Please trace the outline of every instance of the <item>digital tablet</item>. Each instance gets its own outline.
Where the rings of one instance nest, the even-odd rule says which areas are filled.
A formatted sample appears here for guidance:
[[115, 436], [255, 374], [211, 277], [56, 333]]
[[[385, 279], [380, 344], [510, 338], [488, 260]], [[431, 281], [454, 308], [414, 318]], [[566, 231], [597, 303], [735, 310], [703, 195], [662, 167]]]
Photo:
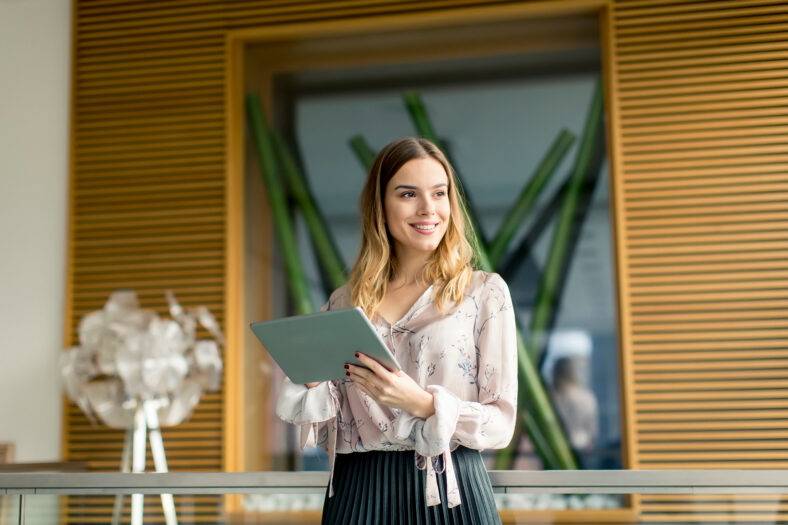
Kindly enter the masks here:
[[357, 352], [364, 353], [384, 364], [387, 368], [399, 370], [400, 367], [359, 306], [347, 309], [335, 310], [253, 323], [249, 326], [259, 340], [293, 383], [306, 383], [347, 378], [344, 366], [347, 363], [363, 366], [353, 355]]

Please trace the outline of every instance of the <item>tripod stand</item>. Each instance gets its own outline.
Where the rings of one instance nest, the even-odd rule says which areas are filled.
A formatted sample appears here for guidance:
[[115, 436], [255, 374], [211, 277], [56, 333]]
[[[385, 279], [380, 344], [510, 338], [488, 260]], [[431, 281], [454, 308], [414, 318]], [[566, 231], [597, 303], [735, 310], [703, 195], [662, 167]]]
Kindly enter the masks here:
[[[136, 403], [133, 426], [127, 430], [124, 442], [121, 471], [140, 473], [145, 471], [146, 451], [146, 432], [150, 444], [156, 472], [168, 472], [166, 460], [157, 411], [160, 406], [160, 402], [149, 400]], [[167, 525], [177, 525], [177, 518], [172, 494], [161, 494], [161, 503]], [[131, 507], [131, 525], [143, 525], [143, 494], [132, 494]], [[123, 504], [123, 494], [119, 494], [115, 496], [112, 524], [119, 525]]]

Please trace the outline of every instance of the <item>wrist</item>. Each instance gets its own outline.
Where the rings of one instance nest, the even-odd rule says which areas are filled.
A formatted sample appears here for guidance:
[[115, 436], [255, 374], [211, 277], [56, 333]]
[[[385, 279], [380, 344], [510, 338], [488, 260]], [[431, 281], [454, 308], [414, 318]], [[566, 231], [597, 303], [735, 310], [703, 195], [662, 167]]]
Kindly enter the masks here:
[[435, 413], [434, 400], [434, 395], [426, 391], [424, 393], [425, 395], [419, 405], [418, 409], [418, 413], [413, 415], [423, 419], [427, 419]]

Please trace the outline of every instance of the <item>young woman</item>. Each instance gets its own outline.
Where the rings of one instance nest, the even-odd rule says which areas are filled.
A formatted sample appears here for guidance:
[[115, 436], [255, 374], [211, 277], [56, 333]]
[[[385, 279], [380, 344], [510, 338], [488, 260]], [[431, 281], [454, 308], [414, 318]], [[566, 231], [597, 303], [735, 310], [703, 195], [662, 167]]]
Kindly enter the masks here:
[[362, 232], [361, 251], [346, 285], [333, 292], [324, 310], [361, 306], [402, 368], [392, 372], [362, 353], [356, 356], [366, 367], [347, 365], [347, 380], [297, 385], [286, 379], [278, 397], [277, 414], [284, 420], [301, 426], [301, 445], [317, 444], [329, 453], [331, 474], [323, 511], [323, 524], [453, 523], [481, 524], [500, 523], [480, 450], [506, 447], [513, 433], [516, 409], [517, 373], [514, 313], [508, 289], [501, 276], [471, 269], [472, 249], [465, 235], [465, 211], [459, 199], [454, 173], [445, 157], [435, 145], [425, 139], [405, 138], [387, 145], [376, 157], [361, 196]]

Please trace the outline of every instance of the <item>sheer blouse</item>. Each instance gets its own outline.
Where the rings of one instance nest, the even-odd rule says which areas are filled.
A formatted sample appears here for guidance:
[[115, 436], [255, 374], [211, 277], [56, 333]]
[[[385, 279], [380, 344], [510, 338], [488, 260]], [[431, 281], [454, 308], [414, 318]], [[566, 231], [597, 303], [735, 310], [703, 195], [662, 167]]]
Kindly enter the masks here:
[[[416, 417], [405, 411], [379, 404], [356, 387], [352, 380], [328, 381], [311, 388], [285, 380], [279, 394], [276, 412], [281, 419], [301, 427], [301, 446], [318, 445], [328, 453], [332, 480], [335, 454], [380, 450], [391, 451], [414, 450], [417, 469], [427, 469], [426, 493], [428, 505], [440, 504], [440, 497], [436, 479], [436, 469], [445, 469], [449, 508], [461, 504], [450, 451], [460, 445], [477, 450], [503, 448], [509, 443], [515, 426], [517, 390], [517, 356], [515, 322], [511, 298], [507, 285], [498, 274], [475, 271], [460, 303], [440, 312], [431, 286], [420, 296], [401, 319], [392, 324], [379, 315], [375, 315], [372, 324], [396, 359], [403, 371], [434, 396], [435, 414], [425, 419]], [[322, 310], [351, 307], [348, 285], [336, 290]], [[329, 482], [329, 496], [333, 495], [332, 481]]]

